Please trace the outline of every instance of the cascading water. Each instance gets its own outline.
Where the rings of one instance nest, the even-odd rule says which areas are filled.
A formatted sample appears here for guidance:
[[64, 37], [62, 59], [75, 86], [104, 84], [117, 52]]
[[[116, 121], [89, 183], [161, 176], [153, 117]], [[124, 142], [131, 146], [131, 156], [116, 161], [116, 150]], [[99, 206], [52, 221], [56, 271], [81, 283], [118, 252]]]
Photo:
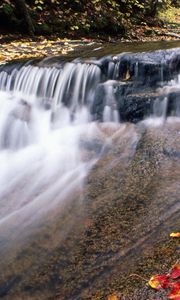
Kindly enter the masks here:
[[[179, 230], [179, 218], [178, 207], [179, 203], [180, 111], [180, 68], [179, 61], [180, 49], [133, 54], [129, 53], [97, 59], [77, 60], [66, 63], [59, 58], [47, 59], [25, 63], [13, 63], [0, 66], [0, 254], [0, 296], [8, 300], [31, 299], [94, 299], [103, 292], [102, 298], [106, 299], [111, 287], [122, 287], [122, 295], [126, 289], [123, 285], [125, 277], [142, 269], [143, 263], [146, 275], [148, 267], [153, 265], [153, 250], [157, 251], [161, 266], [164, 259], [166, 265], [166, 253], [172, 253], [172, 244], [167, 252], [165, 243], [171, 231]], [[146, 293], [131, 299], [152, 299]], [[163, 248], [158, 247], [161, 240]]]
[[[0, 184], [0, 200], [1, 204], [0, 215], [0, 230], [7, 228], [10, 223], [14, 227], [22, 225], [24, 227], [36, 220], [50, 209], [63, 202], [66, 197], [81, 185], [88, 170], [97, 158], [97, 154], [89, 160], [83, 158], [80, 148], [81, 140], [93, 136], [92, 131], [98, 128], [91, 121], [97, 120], [108, 122], [131, 121], [134, 117], [135, 122], [142, 120], [154, 111], [154, 115], [165, 119], [168, 113], [169, 95], [163, 96], [163, 100], [156, 96], [148, 112], [143, 113], [145, 100], [137, 100], [132, 94], [137, 90], [141, 98], [141, 76], [144, 69], [135, 56], [133, 64], [121, 55], [117, 57], [107, 58], [96, 61], [81, 61], [77, 60], [70, 63], [61, 63], [42, 67], [43, 63], [30, 64], [0, 67], [0, 163], [1, 167]], [[172, 106], [174, 115], [179, 116], [179, 102], [175, 99]], [[162, 71], [166, 68], [163, 66], [159, 75], [162, 88]], [[147, 104], [151, 102], [148, 97]], [[148, 85], [150, 79], [148, 74]], [[135, 115], [132, 114], [135, 108]], [[178, 80], [176, 84], [179, 88]], [[141, 111], [139, 112], [139, 102]]]
[[44, 111], [37, 107], [35, 103], [29, 103], [16, 100], [14, 96], [9, 96], [6, 92], [1, 92], [1, 129], [0, 136], [1, 142], [0, 159], [1, 169], [0, 184], [1, 188], [0, 193], [1, 204], [0, 217], [1, 230], [8, 227], [9, 224], [13, 224], [13, 228], [29, 225], [38, 218], [57, 205], [61, 205], [61, 201], [65, 198], [78, 186], [80, 186], [90, 164], [82, 161], [78, 146], [80, 137], [85, 134], [86, 112], [79, 117], [80, 112], [76, 114], [76, 120], [73, 126], [70, 125], [70, 111], [62, 111], [58, 125], [51, 123], [51, 116], [49, 111]]
[[[83, 162], [79, 150], [79, 145], [80, 137], [89, 133], [86, 127], [89, 117], [89, 113], [85, 106], [85, 96], [87, 93], [92, 94], [87, 84], [91, 84], [94, 79], [98, 81], [99, 71], [95, 66], [84, 65], [79, 75], [79, 65], [67, 64], [63, 70], [59, 69], [40, 68], [31, 66], [23, 67], [18, 71], [15, 68], [9, 76], [6, 72], [1, 72], [1, 91], [0, 95], [1, 99], [0, 124], [0, 153], [1, 169], [0, 184], [1, 188], [0, 192], [1, 206], [1, 230], [8, 227], [8, 225], [13, 223], [13, 227], [26, 226], [39, 218], [51, 208], [54, 208], [58, 204], [78, 187], [79, 188], [91, 162]], [[70, 107], [68, 108], [62, 104], [65, 99]]]

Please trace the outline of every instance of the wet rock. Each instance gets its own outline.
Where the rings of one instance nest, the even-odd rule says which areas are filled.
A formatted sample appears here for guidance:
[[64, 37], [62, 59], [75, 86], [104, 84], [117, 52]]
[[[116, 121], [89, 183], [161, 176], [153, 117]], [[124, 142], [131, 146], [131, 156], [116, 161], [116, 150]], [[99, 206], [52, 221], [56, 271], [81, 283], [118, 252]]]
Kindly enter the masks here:
[[125, 54], [121, 56], [119, 60], [119, 70], [117, 78], [123, 79], [128, 71], [130, 76], [134, 81], [151, 86], [156, 86], [162, 81], [168, 81], [180, 71], [180, 49], [166, 50], [162, 50], [151, 52], [145, 52], [133, 54]]
[[[174, 91], [168, 88], [160, 90], [160, 91], [148, 88], [146, 86], [141, 88], [140, 87], [134, 88], [133, 81], [125, 82], [110, 80], [105, 83], [98, 85], [96, 90], [91, 112], [95, 120], [103, 121], [103, 112], [107, 103], [113, 109], [117, 109], [121, 122], [131, 122], [136, 123], [146, 118], [151, 116], [160, 117], [163, 115], [168, 116], [180, 116], [180, 94], [179, 90]], [[167, 100], [167, 108], [165, 103], [163, 103], [166, 98]]]
[[166, 299], [164, 294], [147, 288], [144, 281], [129, 276], [134, 272], [149, 279], [152, 273], [162, 273], [168, 270], [173, 263], [176, 256], [175, 250], [179, 242], [169, 239], [169, 233], [179, 227], [179, 212], [178, 208], [180, 171], [179, 165], [163, 151], [173, 151], [173, 155], [179, 151], [180, 140], [179, 129], [179, 122], [172, 123], [167, 121], [164, 126], [160, 126], [155, 129], [147, 126], [143, 131], [137, 126], [133, 124], [123, 124], [110, 127], [106, 124], [97, 124], [99, 132], [99, 139], [92, 139], [92, 146], [89, 142], [82, 144], [87, 153], [98, 150], [100, 142], [104, 137], [104, 144], [108, 144], [108, 151], [103, 152], [100, 158], [91, 170], [86, 181], [83, 196], [84, 201], [78, 202], [77, 194], [72, 195], [72, 204], [67, 208], [68, 196], [65, 200], [64, 209], [58, 208], [51, 212], [45, 223], [45, 228], [41, 227], [39, 233], [35, 234], [26, 240], [26, 245], [20, 245], [19, 249], [10, 249], [8, 253], [1, 255], [0, 265], [3, 272], [0, 276], [0, 283], [4, 288], [4, 278], [8, 281], [11, 275], [22, 276], [20, 282], [16, 282], [7, 292], [6, 300], [17, 299], [55, 299], [57, 294], [63, 300], [81, 299], [85, 300], [96, 299], [96, 294], [100, 293], [102, 299], [107, 299], [107, 296], [117, 291], [124, 300]]
[[122, 97], [118, 102], [118, 108], [120, 116], [120, 120], [123, 122], [127, 121], [136, 123], [143, 119], [152, 113], [153, 109], [152, 110], [154, 99], [155, 101], [156, 97], [151, 95], [151, 96], [147, 94], [148, 95], [130, 95], [126, 97]]
[[19, 284], [17, 283], [21, 280], [21, 276], [16, 276], [16, 277], [11, 279], [8, 281], [7, 281], [2, 285], [0, 285], [0, 296], [1, 298], [5, 297], [8, 293], [13, 287], [14, 285]]
[[20, 101], [17, 105], [9, 114], [5, 120], [2, 129], [1, 127], [0, 138], [0, 145], [1, 149], [16, 149], [24, 147], [29, 143], [30, 136], [30, 132], [29, 125], [31, 118], [31, 105], [26, 102], [27, 101], [21, 100]]
[[[169, 87], [162, 89], [157, 89], [163, 83], [169, 80], [179, 72], [180, 68], [180, 50], [178, 49], [175, 51], [170, 50], [164, 51], [162, 50], [148, 53], [126, 54], [118, 56], [112, 61], [109, 57], [105, 62], [106, 65], [108, 61], [109, 70], [108, 73], [108, 79], [113, 78], [102, 83], [97, 86], [95, 92], [94, 99], [91, 111], [93, 119], [103, 121], [103, 112], [107, 104], [112, 110], [117, 108], [121, 121], [128, 121], [136, 123], [144, 119], [145, 117], [154, 115], [154, 108], [155, 102], [158, 98], [159, 103], [161, 104], [166, 96], [168, 100], [166, 114], [176, 116], [180, 114], [180, 93], [178, 89], [174, 90]], [[112, 103], [107, 103], [107, 99], [111, 102]], [[159, 117], [162, 113], [161, 111]]]
[[[142, 120], [147, 116], [154, 114], [153, 107], [153, 103], [157, 98], [161, 101], [164, 97], [168, 97], [168, 102], [167, 115], [179, 115], [180, 111], [179, 91], [158, 91], [164, 84], [168, 84], [168, 81], [175, 78], [180, 70], [180, 49], [161, 50], [152, 52], [132, 53], [121, 54], [116, 56], [107, 56], [100, 59], [79, 59], [72, 60], [73, 67], [69, 73], [65, 72], [63, 77], [66, 82], [64, 84], [63, 94], [58, 101], [62, 102], [65, 106], [72, 107], [72, 115], [80, 105], [88, 105], [93, 120], [103, 121], [103, 116], [106, 105], [108, 106], [110, 122], [112, 119], [111, 115], [117, 110], [121, 121], [129, 121], [135, 123]], [[15, 80], [18, 72], [24, 63], [18, 63], [16, 64], [8, 64], [0, 67], [0, 71], [3, 71], [2, 81], [3, 87], [9, 82], [9, 88], [13, 91]], [[59, 75], [64, 71], [66, 65], [62, 58], [57, 57], [53, 58], [46, 58], [40, 61], [25, 62], [24, 66], [31, 64], [43, 68], [53, 68], [56, 73], [58, 69]], [[46, 86], [46, 94], [41, 95], [42, 89], [42, 79], [38, 88], [38, 96], [42, 99], [48, 99], [48, 101], [43, 100], [45, 109], [50, 109], [54, 98], [48, 95], [48, 86]], [[81, 81], [76, 82], [78, 72], [82, 73]], [[54, 75], [53, 71], [51, 76], [47, 81], [47, 85], [51, 85], [51, 79]], [[57, 83], [53, 85], [54, 90], [52, 94], [56, 94]], [[75, 105], [73, 98], [77, 102]]]
[[178, 158], [179, 160], [180, 156], [180, 151], [179, 151], [172, 149], [163, 149], [163, 154], [170, 158], [174, 159]]
[[168, 102], [168, 113], [171, 115], [180, 116], [180, 92], [178, 89], [177, 91], [171, 92], [167, 95], [169, 101]]

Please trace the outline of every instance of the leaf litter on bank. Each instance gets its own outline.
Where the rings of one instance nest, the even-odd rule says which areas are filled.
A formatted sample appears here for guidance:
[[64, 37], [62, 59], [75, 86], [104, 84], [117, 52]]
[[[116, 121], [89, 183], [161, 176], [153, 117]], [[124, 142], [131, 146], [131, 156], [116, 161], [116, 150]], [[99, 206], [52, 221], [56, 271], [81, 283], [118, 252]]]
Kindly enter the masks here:
[[[35, 41], [34, 40], [21, 38], [17, 40], [11, 41], [13, 40], [8, 40], [2, 43], [0, 43], [0, 62], [4, 62], [16, 59], [33, 58], [39, 57], [43, 57], [59, 55], [64, 55], [71, 51], [72, 51], [77, 47], [82, 45], [83, 44], [89, 44], [93, 41], [92, 40], [88, 40], [86, 41], [85, 39], [79, 40], [73, 40], [56, 38], [55, 40], [51, 39], [47, 39], [42, 37]], [[0, 36], [0, 41], [2, 40], [2, 36]]]

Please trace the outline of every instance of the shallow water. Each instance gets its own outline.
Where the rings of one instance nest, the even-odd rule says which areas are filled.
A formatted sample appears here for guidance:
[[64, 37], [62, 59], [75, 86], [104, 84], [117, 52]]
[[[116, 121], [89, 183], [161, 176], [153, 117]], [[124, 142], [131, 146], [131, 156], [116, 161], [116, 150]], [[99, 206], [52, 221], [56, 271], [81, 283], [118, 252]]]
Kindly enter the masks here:
[[79, 57], [83, 58], [94, 57], [102, 57], [108, 55], [114, 55], [122, 53], [131, 52], [140, 52], [153, 51], [163, 49], [169, 49], [176, 48], [180, 47], [180, 41], [176, 40], [178, 41], [170, 41], [148, 42], [126, 42], [104, 43], [100, 44], [96, 43], [88, 46], [77, 47], [72, 53], [68, 53], [68, 55], [64, 56], [63, 55], [64, 59], [65, 60], [73, 59]]

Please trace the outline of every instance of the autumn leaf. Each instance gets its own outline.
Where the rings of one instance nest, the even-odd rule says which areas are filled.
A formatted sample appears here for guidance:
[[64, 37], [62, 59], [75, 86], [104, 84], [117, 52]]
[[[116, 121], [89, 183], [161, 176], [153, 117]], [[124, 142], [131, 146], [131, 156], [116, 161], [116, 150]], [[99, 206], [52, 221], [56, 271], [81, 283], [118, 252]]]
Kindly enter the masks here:
[[169, 288], [171, 285], [171, 283], [170, 283], [167, 275], [155, 275], [151, 277], [148, 283], [152, 288], [158, 290], [162, 288]]
[[129, 80], [131, 77], [129, 70], [128, 69], [124, 77], [124, 80]]
[[107, 300], [120, 300], [118, 296], [116, 295], [118, 294], [114, 294], [109, 296], [108, 296]]
[[174, 232], [170, 234], [170, 237], [178, 237], [176, 238], [180, 237], [180, 232], [176, 232], [175, 234]]
[[168, 299], [180, 300], [180, 282], [176, 282], [172, 284], [173, 287], [171, 291], [167, 297], [168, 297]]
[[[21, 39], [20, 41], [16, 42], [10, 42], [2, 44], [0, 44], [0, 63], [3, 62], [12, 60], [17, 59], [28, 59], [38, 57], [43, 57], [63, 54], [64, 55], [73, 50], [77, 47], [81, 45], [82, 41], [80, 40], [74, 41], [76, 40], [60, 39], [59, 38], [55, 40], [50, 40], [46, 39], [37, 41], [29, 40], [30, 39], [26, 40]], [[61, 45], [58, 44], [61, 43]]]
[[177, 264], [173, 266], [170, 273], [170, 278], [172, 279], [176, 279], [180, 277], [180, 264]]

